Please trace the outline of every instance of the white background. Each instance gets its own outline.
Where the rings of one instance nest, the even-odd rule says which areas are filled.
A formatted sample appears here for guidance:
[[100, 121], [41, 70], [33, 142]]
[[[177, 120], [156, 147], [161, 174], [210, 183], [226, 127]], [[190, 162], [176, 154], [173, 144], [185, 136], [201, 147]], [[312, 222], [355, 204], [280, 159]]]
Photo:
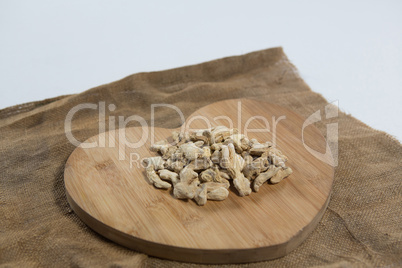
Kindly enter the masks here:
[[282, 45], [290, 60], [296, 65], [302, 76], [315, 92], [320, 93], [330, 101], [339, 100], [340, 108], [373, 127], [387, 132], [402, 140], [402, 1], [220, 1], [98, 1], [0, 1], [0, 108], [18, 104], [66, 94], [78, 93], [95, 86], [114, 81], [136, 72], [163, 70]]

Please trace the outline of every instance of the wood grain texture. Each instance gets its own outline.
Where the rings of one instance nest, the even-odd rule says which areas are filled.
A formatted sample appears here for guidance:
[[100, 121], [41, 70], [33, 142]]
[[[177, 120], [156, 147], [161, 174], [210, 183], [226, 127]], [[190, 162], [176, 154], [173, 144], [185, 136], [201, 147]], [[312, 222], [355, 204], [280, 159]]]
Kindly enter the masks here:
[[[143, 138], [144, 144], [138, 148], [124, 147], [122, 132], [107, 132], [91, 138], [86, 142], [93, 142], [105, 138], [106, 146], [87, 149], [77, 147], [67, 161], [64, 174], [67, 197], [72, 208], [85, 223], [100, 234], [122, 245], [154, 256], [175, 260], [202, 263], [240, 263], [267, 260], [283, 256], [298, 246], [317, 225], [327, 206], [333, 180], [333, 167], [312, 156], [305, 148], [302, 141], [302, 127], [305, 119], [289, 110], [270, 103], [243, 99], [218, 102], [202, 108], [186, 119], [185, 130], [209, 127], [207, 121], [213, 126], [223, 125], [238, 128], [241, 133], [245, 133], [245, 125], [249, 131], [247, 133], [248, 138], [257, 138], [260, 142], [276, 140], [277, 148], [290, 158], [287, 164], [294, 170], [293, 174], [277, 185], [263, 184], [258, 192], [246, 197], [239, 197], [232, 186], [228, 199], [221, 201], [208, 201], [205, 206], [199, 206], [193, 201], [178, 200], [173, 197], [170, 190], [155, 189], [146, 179], [145, 170], [139, 163], [142, 158], [158, 155], [149, 149], [154, 134], [154, 142], [171, 136], [172, 129], [152, 128], [143, 129], [139, 127], [125, 129], [125, 136], [128, 141], [135, 143]], [[317, 151], [324, 153], [326, 149], [326, 141], [317, 128], [311, 125], [304, 129], [304, 140], [306, 145]], [[255, 129], [266, 129], [256, 133]], [[228, 119], [234, 124], [231, 126]]]

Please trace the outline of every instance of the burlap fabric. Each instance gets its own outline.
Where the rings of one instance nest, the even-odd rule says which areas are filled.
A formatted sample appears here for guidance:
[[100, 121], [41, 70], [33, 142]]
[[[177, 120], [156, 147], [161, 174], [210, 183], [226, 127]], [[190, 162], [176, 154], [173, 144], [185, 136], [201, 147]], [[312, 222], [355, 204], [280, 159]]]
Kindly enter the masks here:
[[[66, 160], [75, 147], [67, 140], [64, 130], [64, 120], [68, 111], [77, 104], [105, 101], [107, 105], [113, 103], [117, 109], [107, 115], [126, 116], [137, 114], [149, 121], [152, 103], [168, 103], [177, 105], [187, 116], [200, 107], [216, 101], [234, 98], [253, 98], [278, 104], [291, 109], [306, 117], [319, 109], [323, 109], [327, 102], [322, 96], [311, 91], [288, 60], [281, 48], [274, 48], [239, 56], [225, 58], [197, 65], [159, 72], [135, 74], [118, 81], [91, 89], [80, 94], [67, 96], [10, 107], [0, 111], [1, 154], [0, 197], [1, 234], [0, 239], [0, 263], [6, 267], [12, 266], [29, 267], [34, 266], [115, 267], [195, 267], [195, 264], [181, 263], [150, 257], [127, 249], [105, 239], [87, 227], [71, 210], [66, 199], [63, 178], [63, 171]], [[341, 112], [336, 120], [339, 124], [339, 164], [336, 169], [332, 195], [329, 207], [317, 228], [299, 248], [282, 258], [271, 261], [244, 265], [248, 267], [363, 266], [402, 266], [401, 247], [401, 202], [402, 152], [401, 144], [385, 133], [374, 130], [351, 116]], [[98, 114], [96, 110], [87, 109], [76, 114], [73, 121], [73, 135], [82, 141], [98, 133]], [[167, 109], [156, 109], [156, 126], [169, 128], [178, 127], [180, 120], [175, 111]], [[315, 124], [325, 134], [327, 121]]]

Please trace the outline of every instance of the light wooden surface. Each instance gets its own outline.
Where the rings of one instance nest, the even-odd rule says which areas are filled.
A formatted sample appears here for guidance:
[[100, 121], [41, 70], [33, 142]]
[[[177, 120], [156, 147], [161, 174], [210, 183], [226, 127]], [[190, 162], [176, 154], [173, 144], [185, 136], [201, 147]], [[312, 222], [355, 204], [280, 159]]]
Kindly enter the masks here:
[[[100, 234], [122, 245], [154, 256], [175, 260], [202, 263], [240, 263], [267, 260], [283, 256], [299, 245], [319, 222], [328, 204], [333, 178], [333, 167], [313, 157], [304, 147], [301, 138], [304, 119], [290, 110], [268, 103], [242, 99], [219, 102], [202, 108], [187, 118], [187, 123], [193, 118], [198, 118], [190, 124], [189, 128], [204, 128], [208, 125], [199, 116], [207, 118], [212, 125], [228, 125], [228, 117], [232, 120], [234, 125], [242, 134], [248, 119], [248, 138], [256, 138], [261, 142], [273, 139], [272, 134], [276, 131], [276, 145], [290, 159], [287, 163], [295, 173], [277, 185], [263, 184], [258, 192], [246, 197], [239, 197], [232, 186], [228, 199], [221, 201], [208, 201], [205, 206], [198, 206], [195, 202], [178, 200], [173, 197], [170, 190], [160, 190], [153, 187], [145, 177], [144, 168], [133, 161], [158, 154], [149, 151], [152, 130], [148, 129], [149, 137], [144, 145], [138, 148], [133, 148], [118, 146], [120, 141], [118, 132], [102, 134], [101, 138], [106, 137], [106, 147], [86, 149], [77, 147], [67, 161], [64, 174], [67, 197], [72, 208], [83, 221]], [[317, 151], [325, 152], [326, 143], [321, 133], [313, 126], [309, 126], [304, 129], [304, 138], [307, 145]], [[130, 142], [141, 140], [144, 130], [139, 128], [126, 128], [125, 135]], [[171, 135], [171, 129], [154, 128], [155, 141], [167, 138]], [[267, 129], [262, 117], [266, 119], [270, 132], [251, 132], [252, 129]], [[99, 141], [99, 136], [91, 137], [87, 142]], [[276, 118], [277, 124], [274, 130], [272, 115]], [[241, 122], [237, 119], [241, 107]], [[278, 122], [280, 116], [287, 117]], [[254, 115], [260, 117], [251, 120]]]

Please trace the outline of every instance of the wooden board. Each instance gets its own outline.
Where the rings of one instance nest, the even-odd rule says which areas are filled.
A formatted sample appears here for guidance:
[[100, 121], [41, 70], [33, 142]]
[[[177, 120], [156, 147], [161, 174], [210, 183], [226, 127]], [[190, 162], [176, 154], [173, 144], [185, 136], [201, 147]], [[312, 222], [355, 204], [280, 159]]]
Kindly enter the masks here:
[[[256, 138], [261, 142], [274, 139], [278, 148], [290, 158], [287, 164], [293, 169], [294, 173], [277, 185], [264, 184], [258, 192], [245, 197], [238, 196], [235, 189], [231, 189], [228, 199], [221, 201], [208, 201], [205, 206], [199, 206], [193, 201], [186, 201], [175, 199], [169, 190], [156, 189], [146, 179], [143, 167], [139, 165], [141, 158], [158, 155], [148, 149], [152, 141], [151, 134], [155, 136], [154, 142], [171, 136], [172, 129], [134, 127], [125, 129], [125, 133], [120, 132], [107, 132], [91, 138], [85, 142], [105, 142], [105, 146], [84, 149], [82, 145], [76, 148], [66, 163], [64, 177], [68, 201], [75, 212], [86, 224], [100, 234], [124, 246], [150, 255], [173, 260], [202, 263], [243, 263], [274, 259], [285, 255], [298, 246], [317, 225], [327, 207], [333, 179], [333, 167], [314, 157], [306, 150], [305, 145], [322, 153], [326, 151], [326, 142], [319, 130], [311, 125], [304, 129], [304, 145], [302, 141], [302, 129], [305, 119], [289, 110], [271, 103], [243, 99], [218, 102], [200, 109], [186, 119], [185, 129], [207, 128], [207, 120], [212, 126], [223, 125], [230, 127], [229, 118], [242, 134], [247, 126], [247, 138]], [[124, 147], [123, 136], [132, 143], [143, 140], [145, 144], [137, 148]]]

